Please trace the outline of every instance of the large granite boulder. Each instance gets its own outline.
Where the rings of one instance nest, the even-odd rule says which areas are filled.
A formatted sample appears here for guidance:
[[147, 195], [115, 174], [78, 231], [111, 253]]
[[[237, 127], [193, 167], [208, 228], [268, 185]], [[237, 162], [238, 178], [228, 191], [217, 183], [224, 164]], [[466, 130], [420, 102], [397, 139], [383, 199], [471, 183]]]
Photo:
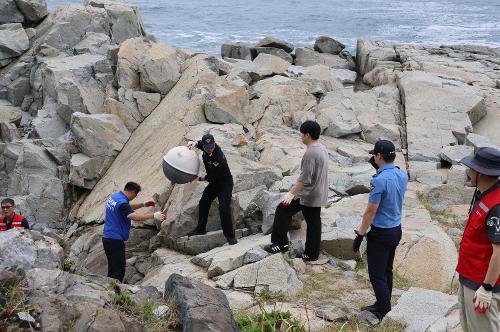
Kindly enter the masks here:
[[265, 37], [256, 44], [256, 47], [267, 47], [278, 48], [283, 50], [288, 53], [292, 52], [294, 48], [293, 44], [290, 43], [280, 39], [272, 37]]
[[4, 24], [0, 25], [0, 67], [6, 66], [8, 64], [15, 58], [23, 54], [29, 47], [29, 40], [27, 35], [25, 31], [20, 23], [12, 23], [10, 24]]
[[212, 96], [210, 96], [205, 105], [204, 110], [208, 121], [216, 123], [237, 123], [241, 124], [252, 123], [259, 119], [255, 115], [247, 111], [249, 103], [249, 97], [247, 89], [247, 84], [241, 80], [229, 80], [223, 77], [218, 77], [215, 91]]
[[46, 0], [14, 0], [17, 6], [23, 15], [26, 21], [33, 23], [37, 23], [46, 17], [48, 14]]
[[56, 240], [45, 236], [37, 232], [18, 228], [0, 233], [0, 267], [7, 270], [11, 269], [16, 270], [18, 269], [26, 271], [36, 268], [52, 268], [56, 269], [62, 266], [63, 250]]
[[176, 274], [172, 274], [165, 283], [164, 299], [174, 298], [178, 310], [180, 323], [184, 332], [211, 331], [240, 331], [234, 319], [227, 299], [223, 292], [193, 279]]
[[340, 53], [345, 47], [345, 45], [330, 37], [326, 36], [321, 36], [316, 39], [314, 46], [314, 50], [321, 53], [328, 53], [336, 55]]

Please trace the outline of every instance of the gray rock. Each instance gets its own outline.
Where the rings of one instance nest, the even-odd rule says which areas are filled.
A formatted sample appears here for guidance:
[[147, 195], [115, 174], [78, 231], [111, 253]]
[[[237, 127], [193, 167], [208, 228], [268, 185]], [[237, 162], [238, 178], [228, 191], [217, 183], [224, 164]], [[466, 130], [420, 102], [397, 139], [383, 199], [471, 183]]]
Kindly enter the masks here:
[[244, 264], [248, 253], [252, 255], [251, 251], [257, 250], [257, 258], [254, 253], [253, 257], [257, 261], [262, 259], [268, 256], [264, 253], [261, 253], [262, 249], [259, 247], [269, 243], [270, 239], [269, 236], [263, 236], [260, 234], [247, 237], [241, 238], [236, 245], [217, 247], [207, 252], [198, 255], [192, 258], [191, 262], [202, 267], [207, 268], [208, 277], [211, 278], [227, 273], [240, 267]]
[[345, 270], [355, 270], [357, 263], [355, 260], [336, 260], [337, 265], [341, 268]]
[[2, 141], [7, 142], [11, 142], [16, 140], [20, 138], [19, 132], [15, 124], [8, 122], [0, 122], [0, 137]]
[[[204, 235], [190, 236], [183, 236], [175, 239], [172, 245], [175, 249], [181, 252], [193, 255], [196, 255], [210, 251], [210, 250], [224, 245], [227, 241], [222, 231], [218, 230], [219, 231], [214, 231], [208, 232]], [[235, 237], [238, 239], [244, 235], [244, 231], [240, 229], [241, 230], [235, 230]]]
[[146, 54], [142, 54], [142, 62], [139, 69], [140, 75], [140, 82], [141, 90], [146, 92], [159, 93], [163, 95], [167, 94], [177, 82], [180, 77], [180, 67], [176, 60], [176, 53], [175, 49], [163, 44], [153, 44]]
[[283, 50], [283, 49], [271, 47], [255, 47], [255, 52], [256, 50], [257, 55], [263, 53], [272, 55], [277, 56], [290, 63], [292, 63], [293, 59], [291, 55]]
[[436, 291], [425, 289], [412, 287], [405, 293], [401, 296], [397, 303], [387, 315], [383, 321], [396, 321], [406, 323], [406, 331], [410, 332], [425, 331], [435, 322], [441, 318], [447, 315], [450, 310], [458, 304], [457, 295], [450, 295]]
[[[63, 256], [63, 248], [53, 239], [45, 236], [35, 231], [33, 231], [17, 228], [6, 232], [0, 232], [0, 266], [5, 269], [13, 268], [18, 269], [22, 269], [25, 271], [38, 267], [51, 268], [60, 268]], [[12, 251], [18, 251], [23, 253], [19, 255], [12, 255]]]
[[360, 257], [364, 252], [366, 250], [366, 246], [362, 246], [357, 253], [353, 252], [352, 246], [355, 236], [355, 234], [352, 227], [351, 229], [335, 229], [326, 233], [322, 233], [321, 242], [320, 246], [322, 250], [335, 257], [348, 260], [352, 259], [356, 259]]
[[465, 139], [465, 145], [474, 147], [474, 151], [481, 147], [494, 147], [495, 145], [491, 143], [489, 139], [486, 137], [473, 133], [468, 133]]
[[361, 323], [367, 324], [370, 326], [375, 326], [379, 324], [380, 322], [380, 320], [372, 313], [368, 311], [362, 311], [359, 315], [358, 317], [358, 321]]
[[255, 203], [259, 208], [262, 213], [262, 231], [264, 234], [268, 234], [272, 232], [273, 225], [276, 208], [280, 203], [283, 199], [285, 195], [284, 193], [275, 193], [267, 191], [263, 191], [255, 198]]
[[9, 101], [0, 99], [0, 122], [5, 122], [12, 123], [17, 126], [19, 126], [21, 122], [22, 116], [22, 110], [18, 107], [12, 105]]
[[29, 40], [27, 35], [20, 23], [12, 23], [10, 24], [4, 24], [0, 25], [0, 60], [3, 60], [17, 57], [23, 54], [29, 47]]
[[451, 184], [464, 185], [467, 181], [467, 175], [466, 173], [467, 167], [464, 166], [460, 164], [456, 164], [451, 167], [448, 171], [446, 182], [447, 184]]
[[31, 92], [31, 87], [29, 78], [25, 77], [20, 77], [11, 82], [7, 88], [7, 98], [12, 104], [17, 106], [21, 106], [21, 109], [27, 109], [23, 105], [24, 100], [30, 96]]
[[35, 323], [36, 321], [29, 313], [25, 312], [18, 312], [17, 314], [18, 318], [22, 321], [30, 322], [31, 323]]
[[34, 132], [38, 138], [56, 138], [60, 137], [66, 133], [69, 129], [66, 123], [58, 114], [55, 109], [55, 105], [54, 104], [48, 105], [38, 111], [37, 117], [32, 120], [32, 125]]
[[[439, 161], [439, 156], [443, 146], [455, 145], [465, 140], [465, 135], [472, 131], [472, 125], [485, 115], [484, 99], [485, 95], [479, 88], [455, 81], [446, 80], [434, 75], [419, 71], [401, 73], [398, 78], [398, 84], [405, 107], [408, 148], [408, 156], [410, 161]], [[427, 119], [426, 131], [422, 132], [418, 127], [422, 123], [422, 119]]]
[[171, 297], [175, 298], [175, 301], [179, 315], [179, 320], [184, 331], [194, 332], [207, 330], [208, 331], [216, 330], [221, 331], [240, 331], [234, 319], [227, 299], [224, 293], [200, 282], [177, 274], [172, 274], [166, 282], [164, 297], [167, 301]]
[[22, 13], [21, 13], [16, 5], [16, 1], [14, 0], [5, 0], [0, 2], [0, 24], [13, 23], [23, 23], [24, 21], [24, 17]]
[[454, 165], [458, 164], [463, 158], [472, 154], [473, 154], [473, 148], [469, 146], [461, 145], [457, 145], [453, 146], [446, 146], [441, 149], [441, 151], [440, 155], [442, 159]]
[[16, 5], [24, 16], [25, 20], [33, 23], [37, 23], [47, 16], [48, 13], [46, 1], [44, 0], [15, 0]]
[[328, 53], [336, 55], [340, 53], [345, 47], [345, 45], [327, 36], [321, 36], [316, 39], [314, 46], [314, 50], [321, 53]]
[[57, 112], [63, 120], [69, 123], [71, 119], [71, 114], [75, 112], [89, 113], [93, 114], [102, 113], [103, 109], [105, 93], [104, 94], [105, 87], [95, 79], [96, 73], [112, 73], [109, 61], [101, 55], [82, 54], [77, 56], [48, 58], [44, 59], [37, 72], [40, 77], [40, 83], [43, 93], [43, 97], [44, 103], [55, 103]]
[[286, 70], [290, 65], [290, 63], [277, 56], [269, 54], [264, 53], [260, 53], [254, 60], [253, 62], [260, 66], [257, 71], [258, 77], [263, 77], [276, 75], [280, 75], [284, 74]]
[[108, 51], [110, 42], [109, 36], [103, 33], [87, 32], [84, 39], [74, 46], [74, 50], [75, 54], [82, 54], [86, 53], [93, 54], [99, 54], [106, 55]]
[[307, 67], [310, 66], [319, 65], [317, 64], [325, 65], [331, 68], [354, 69], [354, 66], [349, 61], [338, 55], [334, 55], [332, 54], [315, 52], [315, 51], [309, 48], [297, 48], [295, 51], [295, 65]]
[[432, 185], [439, 185], [443, 183], [442, 172], [438, 167], [440, 165], [436, 162], [411, 161], [408, 163], [409, 167], [409, 174], [410, 180], [425, 184]]
[[357, 77], [357, 73], [355, 71], [346, 69], [339, 69], [333, 68], [335, 69], [331, 69], [331, 74], [333, 78], [339, 81], [343, 84], [346, 85], [355, 83]]
[[109, 158], [105, 157], [97, 157], [91, 158], [82, 153], [78, 153], [71, 156], [70, 166], [69, 181], [76, 186], [88, 189], [92, 189], [103, 174], [106, 169], [106, 165], [110, 164]]
[[343, 105], [338, 105], [338, 107], [333, 107], [321, 108], [320, 104], [319, 116], [318, 114], [317, 121], [323, 130], [323, 134], [328, 136], [337, 137], [337, 138], [353, 134], [360, 133], [362, 130], [360, 125], [355, 115], [351, 110], [344, 109]]
[[253, 60], [254, 56], [255, 51], [254, 51], [252, 46], [247, 44], [237, 42], [239, 43], [223, 44], [221, 46], [221, 54], [222, 58], [230, 58], [246, 60]]
[[257, 262], [269, 256], [269, 253], [264, 250], [260, 248], [253, 248], [251, 249], [245, 253], [243, 260], [243, 265]]
[[283, 50], [288, 53], [292, 52], [294, 48], [293, 44], [290, 43], [276, 38], [270, 37], [265, 37], [257, 43], [256, 47], [269, 47], [278, 48]]
[[205, 115], [208, 120], [215, 123], [240, 123], [238, 124], [252, 123], [259, 119], [247, 110], [249, 103], [249, 97], [246, 83], [240, 80], [229, 80], [219, 77], [218, 76], [214, 94], [208, 97], [208, 99], [204, 107]]
[[320, 303], [314, 307], [314, 314], [318, 317], [328, 321], [336, 322], [340, 322], [348, 320], [348, 315], [340, 309], [338, 308], [334, 305], [330, 303]]
[[130, 38], [137, 37], [141, 37], [145, 35], [142, 19], [136, 6], [133, 6], [126, 3], [118, 4], [112, 3], [109, 5], [105, 4], [104, 7], [108, 16], [112, 39], [110, 40], [117, 45]]
[[71, 132], [74, 136], [76, 140], [76, 144], [83, 153], [90, 157], [115, 157], [130, 137], [130, 133], [122, 122], [117, 116], [109, 114], [99, 114], [89, 115], [78, 112], [73, 114], [71, 121]]

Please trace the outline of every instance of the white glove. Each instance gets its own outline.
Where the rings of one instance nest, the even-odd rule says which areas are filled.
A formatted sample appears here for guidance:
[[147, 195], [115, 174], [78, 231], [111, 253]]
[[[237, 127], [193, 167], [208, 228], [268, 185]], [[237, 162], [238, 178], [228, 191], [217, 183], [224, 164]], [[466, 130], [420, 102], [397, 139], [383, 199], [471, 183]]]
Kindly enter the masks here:
[[483, 314], [487, 311], [491, 304], [492, 296], [492, 291], [487, 291], [482, 285], [475, 293], [473, 300], [474, 306], [474, 310], [478, 312]]
[[285, 197], [282, 201], [281, 204], [285, 205], [283, 206], [289, 206], [292, 201], [294, 197], [294, 195], [290, 192], [288, 192]]
[[191, 149], [192, 149], [196, 146], [197, 142], [193, 141], [189, 141], [187, 145], [188, 148]]
[[163, 213], [159, 211], [155, 212], [153, 216], [155, 220], [160, 221], [162, 221], [166, 219], [166, 214]]

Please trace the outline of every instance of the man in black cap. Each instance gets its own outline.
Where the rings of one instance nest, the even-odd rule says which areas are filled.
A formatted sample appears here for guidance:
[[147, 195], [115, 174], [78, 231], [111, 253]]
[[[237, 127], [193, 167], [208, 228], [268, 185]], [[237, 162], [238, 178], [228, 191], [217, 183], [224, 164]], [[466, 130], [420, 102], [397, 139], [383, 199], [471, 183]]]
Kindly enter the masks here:
[[213, 135], [209, 134], [205, 134], [200, 141], [196, 142], [190, 141], [187, 146], [191, 149], [195, 147], [204, 151], [202, 157], [207, 175], [203, 177], [198, 177], [198, 181], [208, 181], [208, 185], [205, 189], [199, 203], [199, 217], [197, 227], [188, 233], [188, 236], [201, 235], [206, 234], [206, 228], [210, 206], [217, 196], [219, 203], [219, 211], [223, 233], [229, 244], [233, 245], [237, 243], [235, 236], [232, 222], [230, 206], [233, 187], [233, 179], [225, 156], [221, 149], [215, 142]]
[[459, 275], [459, 288], [458, 295], [461, 306], [461, 324], [464, 331], [500, 331], [500, 184], [499, 180], [500, 172], [500, 151], [492, 147], [485, 147], [478, 149], [475, 155], [463, 158], [460, 162], [468, 167], [467, 174], [472, 185], [476, 187], [476, 191], [472, 201], [467, 222], [460, 245], [458, 265], [456, 270]]
[[353, 243], [353, 252], [358, 252], [364, 236], [367, 235], [367, 255], [369, 276], [377, 301], [372, 305], [361, 308], [371, 312], [381, 320], [391, 309], [391, 302], [393, 278], [393, 264], [396, 248], [402, 237], [401, 223], [403, 200], [407, 187], [408, 175], [393, 164], [396, 156], [394, 143], [386, 140], [380, 140], [375, 143], [374, 149], [369, 152], [372, 156], [370, 162], [377, 171], [371, 182], [371, 188], [367, 207], [364, 213], [361, 226], [356, 232], [356, 237]]

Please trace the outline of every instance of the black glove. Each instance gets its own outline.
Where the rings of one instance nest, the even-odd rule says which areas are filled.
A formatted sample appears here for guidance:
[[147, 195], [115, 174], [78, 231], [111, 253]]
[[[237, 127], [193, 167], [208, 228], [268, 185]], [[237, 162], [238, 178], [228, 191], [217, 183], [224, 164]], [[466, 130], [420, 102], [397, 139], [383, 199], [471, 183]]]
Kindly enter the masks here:
[[360, 235], [356, 229], [355, 231], [356, 237], [353, 242], [353, 250], [354, 252], [358, 252], [361, 244], [363, 240], [364, 236]]
[[378, 170], [379, 166], [375, 163], [374, 156], [373, 156], [369, 159], [369, 163], [377, 170]]

